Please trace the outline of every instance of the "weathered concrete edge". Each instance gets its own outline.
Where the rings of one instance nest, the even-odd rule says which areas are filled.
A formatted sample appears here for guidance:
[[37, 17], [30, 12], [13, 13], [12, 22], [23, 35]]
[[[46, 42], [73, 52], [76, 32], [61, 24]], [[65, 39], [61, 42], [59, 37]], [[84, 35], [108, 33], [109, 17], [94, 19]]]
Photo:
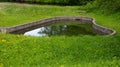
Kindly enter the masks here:
[[109, 35], [113, 35], [116, 34], [116, 31], [112, 29], [106, 27], [96, 24], [95, 19], [93, 19], [92, 24], [93, 22], [93, 27], [94, 29], [98, 29], [103, 32], [104, 32], [105, 34], [108, 29], [110, 31], [106, 33], [110, 33]]
[[74, 22], [75, 21], [86, 24], [92, 24], [92, 25], [95, 30], [96, 31], [102, 34], [109, 35], [113, 35], [117, 32], [116, 31], [105, 27], [99, 25], [94, 22], [96, 21], [92, 18], [84, 17], [53, 17], [55, 18], [50, 18], [38, 21], [24, 24], [16, 26], [3, 28], [0, 28], [0, 32], [5, 33], [9, 33], [15, 31], [20, 30], [34, 26], [38, 25], [42, 25], [48, 23], [53, 23], [55, 21], [71, 21], [69, 22], [73, 21]]

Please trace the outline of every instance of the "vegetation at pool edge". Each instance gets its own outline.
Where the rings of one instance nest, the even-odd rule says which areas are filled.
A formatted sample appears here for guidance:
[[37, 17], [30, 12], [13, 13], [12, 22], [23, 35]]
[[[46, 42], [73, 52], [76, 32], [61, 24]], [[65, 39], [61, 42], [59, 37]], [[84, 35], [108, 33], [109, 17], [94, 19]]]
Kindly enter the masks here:
[[[43, 15], [39, 16], [35, 16], [40, 14], [35, 13], [34, 16], [30, 17], [32, 12], [30, 11], [34, 8], [34, 7], [34, 6], [30, 7], [31, 6], [26, 6], [26, 10], [24, 11], [28, 14], [24, 14], [29, 18], [26, 19], [24, 15], [20, 15], [21, 13], [20, 14], [18, 13], [12, 14], [12, 12], [14, 13], [14, 8], [16, 8], [21, 7], [26, 5], [15, 5], [19, 7], [14, 7], [11, 9], [11, 12], [8, 11], [2, 14], [0, 14], [2, 19], [4, 19], [5, 20], [0, 21], [0, 25], [7, 26], [17, 25], [18, 24], [25, 23], [25, 21], [30, 22], [38, 19], [47, 18], [53, 16], [61, 16], [61, 15], [65, 16], [69, 16], [73, 15], [74, 16], [78, 16], [80, 15], [85, 16], [92, 17], [96, 19], [96, 23], [109, 28], [115, 29], [117, 32], [117, 34], [113, 36], [94, 36], [96, 37], [90, 36], [89, 35], [74, 37], [76, 36], [69, 37], [65, 36], [47, 37], [37, 37], [17, 35], [13, 35], [9, 34], [5, 35], [6, 34], [0, 34], [0, 66], [5, 66], [7, 67], [12, 66], [14, 67], [19, 66], [23, 66], [27, 67], [34, 66], [51, 66], [61, 67], [59, 66], [68, 67], [119, 67], [120, 65], [120, 53], [119, 55], [120, 49], [120, 41], [119, 43], [120, 35], [120, 21], [118, 16], [120, 15], [116, 14], [113, 14], [108, 16], [100, 14], [100, 11], [97, 10], [93, 12], [85, 13], [84, 12], [85, 10], [77, 10], [81, 8], [77, 6], [72, 7], [67, 6], [67, 7], [54, 6], [39, 6], [35, 6], [35, 7], [39, 7], [37, 9], [45, 8], [47, 10], [48, 8], [48, 12], [46, 13], [45, 14], [42, 10]], [[22, 20], [22, 22], [16, 23], [12, 21], [16, 21]], [[17, 17], [18, 20], [15, 20], [16, 14], [19, 14]], [[56, 12], [50, 14], [50, 12], [52, 12], [55, 10]], [[10, 18], [7, 20], [4, 18]], [[30, 14], [26, 12], [28, 12], [29, 10]], [[30, 19], [33, 17], [34, 17], [34, 19]], [[7, 23], [2, 23], [2, 22], [6, 22]], [[54, 10], [50, 10], [53, 9], [55, 9]], [[83, 11], [83, 13], [79, 13], [82, 12]], [[9, 24], [12, 23], [13, 22], [13, 24]], [[58, 11], [58, 15], [57, 13]]]

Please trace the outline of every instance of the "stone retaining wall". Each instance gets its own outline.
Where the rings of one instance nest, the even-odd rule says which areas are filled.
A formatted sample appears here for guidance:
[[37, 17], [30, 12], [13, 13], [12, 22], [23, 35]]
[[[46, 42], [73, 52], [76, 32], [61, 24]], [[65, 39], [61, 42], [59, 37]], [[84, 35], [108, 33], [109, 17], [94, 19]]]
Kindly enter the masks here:
[[112, 35], [116, 33], [116, 31], [114, 30], [109, 29], [96, 24], [97, 23], [95, 23], [93, 18], [83, 17], [53, 17], [55, 18], [50, 18], [38, 21], [29, 23], [16, 26], [5, 28], [0, 28], [0, 32], [5, 33], [13, 33], [21, 31], [26, 29], [27, 32], [29, 29], [29, 28], [34, 27], [36, 28], [38, 25], [38, 27], [48, 25], [46, 24], [50, 24], [60, 22], [78, 22], [82, 24], [92, 24], [92, 26], [95, 32], [99, 34], [106, 35]]

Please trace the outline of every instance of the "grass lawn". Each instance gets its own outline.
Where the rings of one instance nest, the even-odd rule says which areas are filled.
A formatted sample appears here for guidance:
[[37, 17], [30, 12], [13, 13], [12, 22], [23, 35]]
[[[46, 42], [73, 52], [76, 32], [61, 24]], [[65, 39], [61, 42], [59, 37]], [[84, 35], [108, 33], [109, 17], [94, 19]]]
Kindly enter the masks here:
[[108, 15], [103, 15], [97, 10], [93, 12], [87, 12], [80, 7], [78, 6], [64, 6], [36, 5], [18, 4], [4, 3], [0, 3], [0, 27], [8, 27], [26, 23], [32, 22], [34, 21], [52, 17], [61, 16], [86, 16], [90, 17], [95, 18], [97, 24], [116, 30], [117, 32], [115, 35], [111, 36], [93, 36], [87, 35], [75, 36], [67, 37], [69, 36], [64, 36], [44, 37], [36, 37], [19, 35], [5, 34], [0, 34], [0, 67], [31, 67], [58, 67], [119, 67], [120, 65], [120, 20], [119, 15], [120, 13], [113, 14], [106, 16]]

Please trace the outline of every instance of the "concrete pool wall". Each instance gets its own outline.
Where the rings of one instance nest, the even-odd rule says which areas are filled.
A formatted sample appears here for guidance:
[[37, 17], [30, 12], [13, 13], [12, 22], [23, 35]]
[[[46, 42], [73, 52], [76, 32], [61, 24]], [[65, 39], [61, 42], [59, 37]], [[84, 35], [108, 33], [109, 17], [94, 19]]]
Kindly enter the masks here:
[[53, 17], [55, 18], [50, 18], [38, 21], [29, 23], [16, 26], [3, 28], [0, 28], [0, 32], [5, 33], [14, 33], [24, 30], [24, 31], [22, 32], [27, 31], [31, 30], [29, 28], [33, 27], [36, 28], [42, 26], [40, 27], [50, 24], [60, 22], [78, 22], [82, 24], [91, 24], [94, 30], [97, 34], [106, 35], [112, 35], [116, 33], [116, 31], [105, 27], [99, 25], [94, 22], [96, 21], [92, 18], [86, 17]]

